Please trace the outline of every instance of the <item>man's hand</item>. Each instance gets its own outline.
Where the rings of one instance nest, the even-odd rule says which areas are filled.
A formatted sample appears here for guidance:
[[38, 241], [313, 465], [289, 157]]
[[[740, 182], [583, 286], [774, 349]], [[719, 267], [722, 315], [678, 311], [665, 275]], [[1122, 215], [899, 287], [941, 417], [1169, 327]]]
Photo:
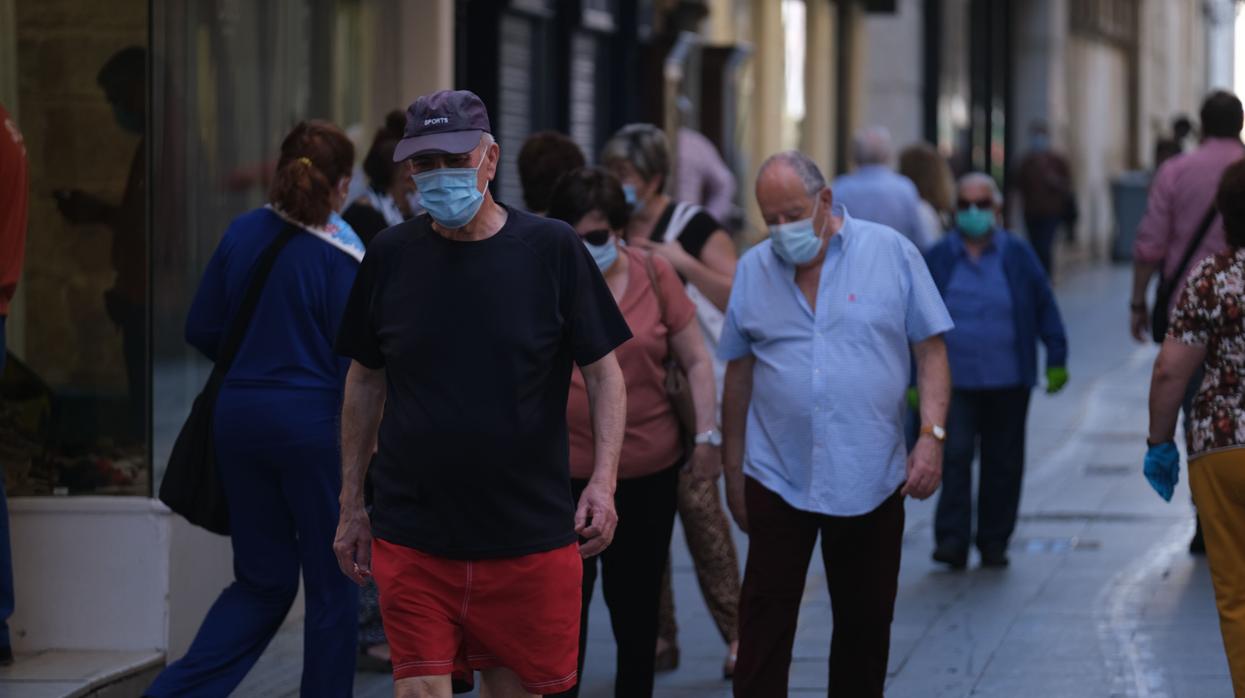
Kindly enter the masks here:
[[745, 478], [741, 475], [737, 477], [727, 477], [726, 488], [727, 505], [734, 521], [745, 534], [750, 533], [746, 507], [745, 488]]
[[1130, 325], [1131, 333], [1134, 339], [1139, 342], [1144, 342], [1148, 341], [1150, 332], [1150, 324], [1149, 311], [1145, 302], [1143, 301], [1139, 303], [1133, 303], [1130, 307]]
[[943, 454], [942, 444], [926, 433], [919, 438], [907, 462], [907, 479], [901, 490], [901, 495], [923, 500], [929, 497], [938, 489], [941, 479], [941, 469]]
[[587, 541], [580, 546], [580, 553], [583, 558], [588, 558], [601, 553], [611, 544], [618, 523], [613, 490], [595, 481], [590, 481], [580, 497], [574, 521], [576, 533]]
[[691, 458], [692, 475], [701, 480], [716, 481], [722, 472], [721, 448], [705, 443], [696, 445]]
[[364, 585], [371, 576], [371, 553], [372, 539], [369, 517], [361, 505], [342, 508], [333, 547], [340, 568], [345, 575], [360, 585]]

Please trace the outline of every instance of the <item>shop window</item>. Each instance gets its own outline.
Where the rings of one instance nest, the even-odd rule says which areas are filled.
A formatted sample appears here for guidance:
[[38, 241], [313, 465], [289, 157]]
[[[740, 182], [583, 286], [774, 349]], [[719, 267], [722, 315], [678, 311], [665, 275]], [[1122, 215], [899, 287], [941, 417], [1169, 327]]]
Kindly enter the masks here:
[[24, 269], [6, 324], [9, 356], [0, 386], [0, 467], [11, 495], [149, 494], [151, 477], [148, 441], [149, 370], [147, 185], [150, 119], [147, 114], [148, 12], [146, 0], [119, 0], [115, 2], [14, 0], [3, 7], [11, 15], [0, 19], [0, 97], [24, 138], [28, 163], [28, 228]]

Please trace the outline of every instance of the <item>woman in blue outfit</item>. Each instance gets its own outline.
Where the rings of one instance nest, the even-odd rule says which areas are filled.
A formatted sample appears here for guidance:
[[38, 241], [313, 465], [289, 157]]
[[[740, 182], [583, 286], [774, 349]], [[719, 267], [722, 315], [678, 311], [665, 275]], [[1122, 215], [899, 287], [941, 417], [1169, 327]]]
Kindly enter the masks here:
[[337, 522], [340, 469], [337, 424], [348, 361], [335, 355], [332, 345], [364, 247], [337, 213], [345, 203], [354, 156], [353, 147], [342, 131], [329, 123], [315, 121], [299, 123], [284, 140], [268, 206], [246, 213], [232, 222], [209, 263], [188, 315], [186, 340], [213, 361], [236, 313], [258, 258], [290, 223], [299, 230], [278, 255], [219, 396], [214, 417], [216, 458], [228, 502], [236, 579], [213, 604], [187, 654], [163, 671], [146, 693], [156, 698], [228, 696], [253, 666], [285, 618], [297, 594], [301, 568], [306, 594], [306, 608], [302, 696], [351, 696], [357, 625], [357, 592], [352, 582], [340, 573], [331, 547]]
[[1047, 393], [1057, 392], [1067, 383], [1067, 344], [1064, 327], [1047, 277], [1031, 245], [1002, 229], [997, 222], [1003, 199], [993, 179], [982, 172], [963, 176], [958, 185], [954, 231], [928, 251], [926, 262], [956, 326], [945, 336], [953, 389], [945, 436], [942, 489], [936, 510], [934, 559], [957, 569], [965, 568], [973, 535], [972, 464], [979, 452], [980, 462], [975, 543], [985, 567], [1005, 567], [1009, 562], [1006, 551], [1017, 520], [1024, 466], [1026, 425], [1030, 394], [1037, 381], [1037, 343], [1045, 345]]

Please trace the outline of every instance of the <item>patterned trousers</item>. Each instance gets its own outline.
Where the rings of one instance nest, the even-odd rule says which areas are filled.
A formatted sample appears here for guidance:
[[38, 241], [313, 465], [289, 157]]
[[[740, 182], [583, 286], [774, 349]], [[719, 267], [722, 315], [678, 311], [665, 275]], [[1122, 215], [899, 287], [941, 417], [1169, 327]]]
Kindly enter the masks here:
[[[678, 493], [678, 513], [681, 520], [701, 591], [709, 611], [724, 641], [728, 644], [738, 639], [738, 605], [741, 587], [738, 557], [732, 535], [731, 524], [724, 511], [717, 481], [705, 481], [693, 477], [689, 466], [680, 470]], [[669, 561], [667, 562], [659, 611], [659, 638], [677, 645], [678, 628], [675, 613]]]

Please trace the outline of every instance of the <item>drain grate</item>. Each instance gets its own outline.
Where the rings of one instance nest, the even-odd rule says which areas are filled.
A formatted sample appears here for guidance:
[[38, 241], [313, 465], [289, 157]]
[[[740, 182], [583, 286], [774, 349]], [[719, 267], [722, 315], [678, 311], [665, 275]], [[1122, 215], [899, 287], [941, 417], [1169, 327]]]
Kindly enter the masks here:
[[1014, 539], [1011, 545], [1011, 549], [1027, 554], [1059, 554], [1074, 551], [1088, 551], [1101, 549], [1102, 545], [1101, 540], [1073, 537], [1033, 537]]

